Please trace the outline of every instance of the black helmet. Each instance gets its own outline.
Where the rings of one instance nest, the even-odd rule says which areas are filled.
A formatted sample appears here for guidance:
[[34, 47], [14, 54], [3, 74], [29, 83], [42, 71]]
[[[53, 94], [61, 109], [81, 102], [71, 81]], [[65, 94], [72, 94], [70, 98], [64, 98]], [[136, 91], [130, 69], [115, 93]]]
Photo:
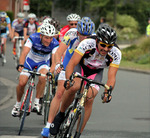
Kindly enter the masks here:
[[97, 37], [98, 40], [108, 44], [114, 44], [115, 43], [117, 38], [116, 33], [108, 24], [100, 24], [98, 28], [96, 33]]

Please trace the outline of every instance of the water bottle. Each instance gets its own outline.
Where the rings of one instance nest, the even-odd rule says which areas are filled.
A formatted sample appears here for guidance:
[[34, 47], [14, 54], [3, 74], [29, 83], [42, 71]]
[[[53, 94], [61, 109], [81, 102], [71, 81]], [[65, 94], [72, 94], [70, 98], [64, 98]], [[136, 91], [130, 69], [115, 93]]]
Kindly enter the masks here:
[[74, 115], [74, 110], [71, 110], [71, 111], [68, 118], [66, 123], [66, 127], [68, 127], [69, 126]]

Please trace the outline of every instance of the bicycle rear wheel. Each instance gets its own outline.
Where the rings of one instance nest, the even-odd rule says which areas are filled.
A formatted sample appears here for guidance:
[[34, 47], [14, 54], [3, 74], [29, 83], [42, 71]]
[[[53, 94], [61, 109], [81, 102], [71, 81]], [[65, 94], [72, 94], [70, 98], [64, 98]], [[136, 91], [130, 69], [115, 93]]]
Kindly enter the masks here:
[[30, 86], [28, 90], [29, 90], [28, 93], [27, 99], [25, 101], [23, 110], [21, 112], [21, 120], [20, 127], [18, 135], [20, 135], [24, 125], [25, 117], [27, 116], [27, 112], [29, 108], [30, 96], [32, 91], [32, 87]]
[[[81, 129], [83, 122], [85, 111], [84, 107], [81, 107], [79, 111], [77, 108], [77, 111], [75, 113], [70, 125], [68, 132], [66, 136], [66, 138], [73, 138], [71, 137], [75, 138], [79, 138], [81, 130]], [[78, 124], [78, 128], [77, 133], [76, 135], [76, 128]], [[77, 125], [75, 124], [78, 123]]]

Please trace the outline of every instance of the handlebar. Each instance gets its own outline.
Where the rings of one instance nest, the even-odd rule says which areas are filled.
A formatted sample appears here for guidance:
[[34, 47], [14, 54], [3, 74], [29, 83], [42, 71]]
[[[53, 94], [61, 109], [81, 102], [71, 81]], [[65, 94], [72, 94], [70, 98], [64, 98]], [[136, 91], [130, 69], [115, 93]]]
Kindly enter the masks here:
[[89, 79], [85, 77], [80, 75], [81, 74], [76, 73], [72, 73], [72, 75], [70, 77], [70, 82], [72, 82], [74, 78], [78, 77], [79, 78], [83, 79], [84, 80], [89, 84], [95, 84], [101, 86], [102, 86], [107, 89], [108, 93], [111, 94], [112, 90], [112, 86], [107, 86], [109, 85], [99, 82], [97, 82], [91, 79]]
[[35, 75], [39, 76], [43, 76], [44, 77], [48, 75], [44, 74], [34, 71], [28, 70], [23, 70], [23, 72], [25, 72]]
[[81, 75], [77, 73], [73, 73], [70, 77], [70, 81], [71, 81], [76, 77], [80, 78], [86, 81], [87, 83], [92, 84], [96, 84], [100, 86], [102, 86], [108, 90], [110, 90], [112, 88], [106, 84], [94, 81], [94, 80], [86, 78], [87, 77], [81, 76]]
[[25, 36], [15, 36], [13, 39], [13, 40], [18, 39], [22, 39], [23, 41], [24, 37]]

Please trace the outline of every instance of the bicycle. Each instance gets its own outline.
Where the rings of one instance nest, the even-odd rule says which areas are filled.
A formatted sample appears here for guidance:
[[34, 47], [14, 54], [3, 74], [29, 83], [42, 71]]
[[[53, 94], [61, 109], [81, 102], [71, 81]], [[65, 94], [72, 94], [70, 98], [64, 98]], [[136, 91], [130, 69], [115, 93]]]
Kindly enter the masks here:
[[[82, 79], [81, 83], [80, 88], [77, 92], [75, 98], [73, 102], [70, 106], [65, 113], [65, 118], [60, 127], [59, 130], [58, 134], [54, 137], [57, 138], [79, 138], [81, 130], [82, 125], [83, 123], [85, 111], [84, 106], [85, 103], [87, 98], [93, 98], [91, 97], [87, 97], [88, 89], [91, 87], [90, 84], [95, 84], [103, 87], [107, 89], [108, 94], [111, 95], [112, 89], [112, 87], [102, 83], [97, 82], [91, 79], [87, 79], [87, 78], [80, 75], [76, 73], [73, 73], [70, 78], [70, 82], [73, 82], [73, 80], [76, 76], [77, 77]], [[78, 130], [77, 134], [75, 128], [77, 120], [78, 120], [78, 126], [77, 124]], [[84, 87], [84, 89], [82, 93], [81, 94], [82, 88], [82, 87], [84, 84], [84, 82], [88, 82], [87, 83]], [[70, 85], [73, 86], [73, 83]], [[104, 102], [103, 100], [102, 102]]]
[[35, 88], [35, 76], [43, 76], [45, 77], [49, 75], [43, 74], [42, 74], [36, 71], [36, 69], [35, 67], [33, 71], [29, 70], [24, 70], [24, 72], [26, 72], [30, 73], [29, 79], [28, 82], [28, 86], [25, 94], [23, 100], [22, 105], [21, 103], [20, 114], [19, 119], [21, 120], [20, 127], [18, 135], [20, 135], [24, 125], [24, 123], [26, 116], [29, 116], [31, 111], [32, 100], [33, 92]]
[[5, 63], [4, 60], [5, 60], [4, 57], [5, 56], [4, 53], [4, 40], [3, 39], [5, 38], [1, 37], [0, 38], [0, 53], [1, 51], [0, 56], [2, 59], [2, 65], [3, 67]]
[[12, 39], [17, 39], [15, 40], [16, 42], [16, 55], [14, 56], [15, 64], [16, 68], [19, 63], [19, 59], [21, 54], [22, 49], [22, 45], [21, 41], [25, 38], [22, 36], [16, 36]]
[[48, 71], [48, 75], [45, 88], [44, 93], [43, 101], [44, 107], [44, 123], [45, 125], [48, 120], [49, 112], [50, 105], [54, 96], [55, 96], [56, 89], [55, 84], [55, 79], [54, 74], [52, 74], [49, 72]]

